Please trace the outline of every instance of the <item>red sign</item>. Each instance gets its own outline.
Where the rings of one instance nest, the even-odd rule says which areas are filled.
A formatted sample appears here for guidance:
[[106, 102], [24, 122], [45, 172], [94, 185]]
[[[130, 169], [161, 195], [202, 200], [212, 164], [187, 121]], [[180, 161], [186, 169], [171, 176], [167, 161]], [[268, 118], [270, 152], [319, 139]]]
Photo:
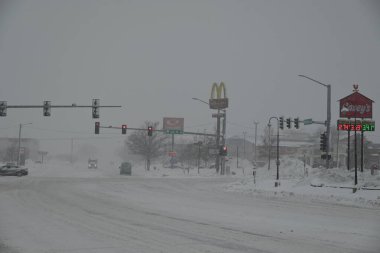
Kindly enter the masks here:
[[343, 118], [372, 118], [372, 105], [373, 101], [358, 92], [355, 92], [350, 95], [346, 97], [339, 100], [340, 104], [340, 117]]
[[168, 154], [168, 156], [172, 157], [176, 157], [176, 151], [169, 151]]
[[375, 131], [375, 122], [363, 121], [358, 120], [357, 122], [353, 121], [344, 121], [338, 120], [337, 126], [337, 130], [340, 131]]
[[163, 120], [163, 130], [179, 130], [183, 131], [184, 129], [184, 118], [178, 118], [168, 117], [164, 117]]

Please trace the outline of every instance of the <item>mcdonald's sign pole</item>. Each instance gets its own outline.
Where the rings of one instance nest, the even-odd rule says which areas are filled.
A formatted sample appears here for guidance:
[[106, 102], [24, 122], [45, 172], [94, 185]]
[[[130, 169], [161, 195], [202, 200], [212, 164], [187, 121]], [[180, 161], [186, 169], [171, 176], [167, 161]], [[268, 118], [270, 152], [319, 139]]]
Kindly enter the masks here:
[[[220, 146], [220, 117], [224, 117], [223, 128], [223, 145], [225, 145], [226, 122], [226, 110], [224, 109], [228, 108], [228, 98], [227, 98], [225, 85], [222, 81], [219, 85], [217, 83], [213, 83], [211, 91], [211, 96], [209, 100], [209, 105], [210, 109], [214, 109], [218, 110], [216, 115], [217, 121], [216, 145], [216, 149], [219, 150]], [[216, 156], [216, 160], [215, 164], [217, 172], [218, 174], [220, 167], [220, 156], [218, 153]], [[221, 172], [223, 173], [224, 171], [224, 161], [223, 159]], [[220, 110], [224, 110], [224, 115], [220, 114]]]

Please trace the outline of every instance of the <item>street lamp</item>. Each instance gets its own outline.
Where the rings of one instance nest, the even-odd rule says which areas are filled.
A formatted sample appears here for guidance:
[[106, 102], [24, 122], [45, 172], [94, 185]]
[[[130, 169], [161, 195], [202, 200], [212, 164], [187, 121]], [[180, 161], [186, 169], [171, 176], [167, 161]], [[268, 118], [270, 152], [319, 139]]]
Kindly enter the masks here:
[[[216, 145], [216, 149], [219, 150], [220, 142], [219, 144], [220, 138], [220, 117], [221, 117], [220, 113], [220, 109], [218, 109], [218, 113], [216, 114], [217, 118], [217, 130]], [[223, 109], [223, 117], [222, 136], [222, 143], [223, 147], [225, 145], [226, 127], [226, 109]], [[219, 169], [219, 162], [220, 160], [219, 151], [216, 156], [216, 161], [215, 165], [217, 172]], [[192, 97], [192, 99], [203, 103], [209, 105], [209, 103], [201, 99]], [[224, 161], [223, 159], [221, 174], [225, 173], [224, 172]]]
[[300, 77], [306, 78], [327, 88], [327, 111], [326, 130], [326, 137], [327, 141], [326, 148], [326, 167], [328, 170], [329, 166], [329, 158], [330, 140], [330, 133], [331, 115], [331, 85], [322, 83], [307, 76], [303, 75], [297, 75]]
[[194, 98], [194, 97], [191, 99], [199, 101], [208, 105], [209, 105], [209, 103], [205, 101], [198, 98]]
[[[276, 163], [277, 171], [276, 178], [275, 187], [278, 187], [280, 185], [279, 178], [279, 167], [280, 163], [279, 158], [279, 121], [277, 117], [271, 117], [269, 120], [268, 125], [269, 135], [270, 137], [270, 129], [271, 125], [270, 123], [272, 119], [276, 119], [277, 121], [277, 156]], [[271, 145], [271, 143], [268, 144]], [[270, 159], [269, 162], [270, 164]], [[269, 152], [271, 152], [270, 150]]]
[[20, 164], [21, 148], [21, 132], [22, 126], [29, 125], [33, 123], [26, 123], [24, 124], [19, 124], [19, 131], [18, 146], [18, 151], [17, 166], [21, 165]]

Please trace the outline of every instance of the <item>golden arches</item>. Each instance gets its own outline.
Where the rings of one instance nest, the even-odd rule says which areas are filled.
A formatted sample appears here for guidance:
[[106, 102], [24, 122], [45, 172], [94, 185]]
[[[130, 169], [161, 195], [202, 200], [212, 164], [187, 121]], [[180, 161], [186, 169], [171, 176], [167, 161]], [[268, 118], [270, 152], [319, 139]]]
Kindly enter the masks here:
[[[225, 84], [222, 82], [218, 85], [217, 83], [213, 83], [211, 91], [211, 97], [209, 98], [214, 99], [218, 99], [222, 98], [222, 91], [223, 93], [223, 98], [225, 98], [227, 97]], [[216, 98], [215, 97], [216, 94]]]

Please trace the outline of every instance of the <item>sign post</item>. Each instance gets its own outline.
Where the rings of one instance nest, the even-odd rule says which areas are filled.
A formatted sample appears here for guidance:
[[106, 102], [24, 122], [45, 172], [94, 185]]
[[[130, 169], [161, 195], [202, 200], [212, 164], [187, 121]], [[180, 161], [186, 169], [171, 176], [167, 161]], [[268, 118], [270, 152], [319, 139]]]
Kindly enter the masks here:
[[[337, 126], [339, 131], [348, 131], [348, 167], [349, 169], [350, 153], [350, 131], [354, 131], [354, 146], [355, 176], [355, 187], [357, 186], [357, 135], [357, 131], [361, 131], [361, 172], [363, 172], [363, 149], [364, 131], [375, 131], [375, 121], [366, 121], [363, 119], [372, 119], [372, 104], [374, 101], [361, 94], [358, 89], [359, 84], [354, 84], [353, 87], [354, 88], [353, 93], [339, 100], [339, 109], [341, 118], [346, 118], [349, 120], [338, 120]], [[358, 188], [353, 188], [355, 193]], [[354, 119], [353, 121], [350, 119]]]

